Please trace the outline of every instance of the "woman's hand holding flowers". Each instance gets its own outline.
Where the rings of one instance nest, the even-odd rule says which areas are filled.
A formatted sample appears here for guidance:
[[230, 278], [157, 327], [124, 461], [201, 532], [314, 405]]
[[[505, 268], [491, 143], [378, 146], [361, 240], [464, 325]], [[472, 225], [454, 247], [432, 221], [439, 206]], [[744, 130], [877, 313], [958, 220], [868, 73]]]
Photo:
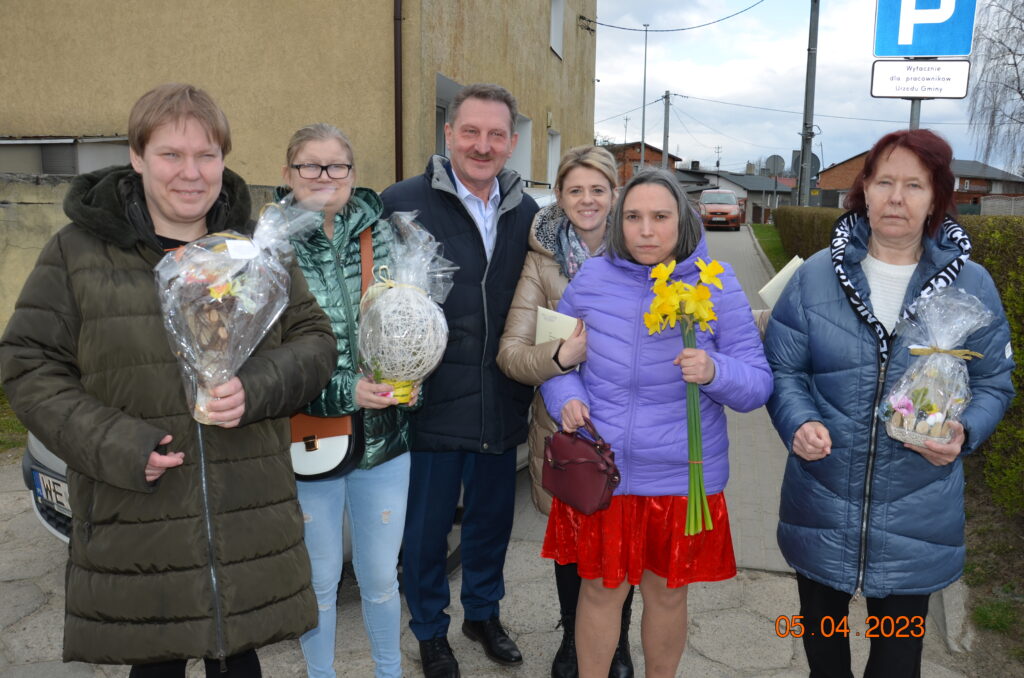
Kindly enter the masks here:
[[589, 417], [589, 410], [588, 406], [578, 399], [571, 399], [563, 407], [561, 413], [561, 420], [562, 430], [567, 433], [571, 433], [584, 426], [584, 419]]
[[681, 368], [682, 378], [685, 382], [701, 385], [707, 385], [714, 379], [716, 372], [715, 364], [707, 352], [701, 349], [689, 348], [684, 348], [672, 362]]
[[828, 429], [819, 421], [808, 421], [799, 428], [794, 436], [792, 448], [796, 455], [807, 461], [814, 461], [822, 459], [831, 453], [831, 439]]
[[384, 409], [390, 406], [399, 404], [397, 400], [391, 395], [394, 389], [392, 385], [385, 383], [377, 383], [363, 376], [356, 384], [355, 393], [355, 402], [358, 407], [368, 409]]
[[238, 426], [245, 411], [245, 393], [242, 383], [238, 377], [233, 377], [228, 381], [210, 390], [211, 399], [208, 404], [208, 417], [212, 423], [223, 428], [233, 428]]
[[966, 437], [963, 425], [959, 422], [950, 421], [949, 425], [952, 438], [946, 443], [941, 443], [930, 440], [926, 440], [923, 446], [912, 445], [908, 443], [904, 443], [906, 447], [918, 453], [933, 465], [942, 466], [952, 463], [959, 455]]

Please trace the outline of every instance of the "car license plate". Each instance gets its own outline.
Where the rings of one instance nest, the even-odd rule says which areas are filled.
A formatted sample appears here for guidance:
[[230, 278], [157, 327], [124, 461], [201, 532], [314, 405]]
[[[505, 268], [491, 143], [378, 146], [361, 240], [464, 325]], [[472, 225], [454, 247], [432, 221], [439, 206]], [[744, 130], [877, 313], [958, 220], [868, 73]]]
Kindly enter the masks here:
[[33, 469], [33, 475], [35, 494], [38, 500], [66, 515], [71, 516], [71, 507], [69, 501], [68, 483]]
[[714, 217], [710, 220], [713, 222], [727, 222], [726, 218], [722, 217]]

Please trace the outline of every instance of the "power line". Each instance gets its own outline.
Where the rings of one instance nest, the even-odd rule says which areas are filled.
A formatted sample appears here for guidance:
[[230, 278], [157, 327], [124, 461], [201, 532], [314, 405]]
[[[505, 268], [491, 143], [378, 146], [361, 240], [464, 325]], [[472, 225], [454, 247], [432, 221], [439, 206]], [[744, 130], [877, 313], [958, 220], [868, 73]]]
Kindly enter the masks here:
[[759, 0], [751, 5], [730, 15], [699, 25], [687, 27], [667, 29], [656, 29], [634, 28], [612, 25], [599, 22], [594, 19], [580, 15], [579, 19], [586, 22], [603, 27], [627, 31], [661, 33], [686, 31], [709, 26], [729, 19], [743, 13], [764, 2], [764, 0]]
[[[802, 115], [802, 112], [775, 108], [730, 102], [675, 93], [671, 96], [700, 101], [764, 111], [797, 115]], [[902, 119], [898, 120], [863, 118], [850, 116], [830, 115], [816, 112], [815, 117], [849, 120], [867, 122], [874, 122], [898, 124], [905, 124], [906, 120]], [[970, 122], [943, 121], [927, 121], [927, 125], [970, 125]], [[628, 111], [608, 117], [599, 121], [595, 121], [595, 125], [629, 114], [642, 108], [637, 107]], [[647, 104], [648, 106], [661, 100], [661, 97]]]
[[689, 129], [683, 120], [679, 116], [677, 111], [673, 106], [672, 111], [676, 118], [682, 126], [684, 130], [696, 144], [705, 148], [710, 149], [711, 147], [703, 143], [697, 139]]
[[658, 98], [649, 102], [644, 106], [640, 106], [632, 109], [623, 113], [617, 114], [601, 120], [595, 121], [595, 125], [612, 120], [616, 118], [624, 116], [656, 103], [662, 101], [663, 97], [658, 97]]
[[775, 146], [767, 146], [753, 143], [730, 135], [722, 132], [696, 118], [684, 110], [683, 109], [682, 113], [696, 122], [704, 126], [715, 133], [738, 142], [752, 146], [776, 151], [783, 147]]
[[[802, 115], [802, 112], [782, 109], [729, 102], [674, 93], [672, 95], [682, 98], [745, 108], [772, 112]], [[816, 113], [815, 117], [839, 119], [859, 121], [893, 123], [902, 124], [906, 122], [905, 120], [876, 119], [834, 115]], [[935, 121], [929, 121], [928, 125], [969, 125], [969, 122]]]

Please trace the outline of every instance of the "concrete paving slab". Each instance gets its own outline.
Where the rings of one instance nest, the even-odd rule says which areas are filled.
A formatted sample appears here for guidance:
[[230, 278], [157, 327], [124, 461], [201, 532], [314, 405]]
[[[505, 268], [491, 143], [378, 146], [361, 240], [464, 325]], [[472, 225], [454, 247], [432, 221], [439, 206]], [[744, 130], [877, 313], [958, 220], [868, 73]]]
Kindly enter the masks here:
[[64, 664], [58, 661], [6, 667], [1, 674], [6, 678], [92, 678], [96, 675], [94, 667], [87, 664], [77, 663]]
[[63, 633], [63, 597], [58, 601], [52, 599], [38, 609], [5, 628], [3, 632], [7, 658], [13, 665], [57, 661], [61, 660]]
[[790, 666], [799, 650], [796, 642], [789, 638], [779, 638], [775, 632], [774, 625], [763, 617], [742, 609], [728, 609], [692, 615], [689, 626], [689, 643], [693, 650], [706, 657], [737, 672], [744, 672], [782, 669]]
[[29, 615], [44, 605], [46, 601], [46, 596], [37, 585], [29, 581], [19, 580], [3, 585], [3, 605], [0, 609], [0, 630]]

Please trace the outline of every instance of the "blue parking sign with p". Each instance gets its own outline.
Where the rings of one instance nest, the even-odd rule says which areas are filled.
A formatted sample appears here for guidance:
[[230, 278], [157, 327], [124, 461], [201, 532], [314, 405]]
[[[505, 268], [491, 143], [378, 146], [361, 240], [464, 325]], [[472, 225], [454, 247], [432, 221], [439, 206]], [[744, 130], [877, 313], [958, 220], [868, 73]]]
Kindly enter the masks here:
[[971, 53], [976, 6], [976, 0], [877, 0], [874, 55], [878, 57], [922, 57], [967, 56]]

